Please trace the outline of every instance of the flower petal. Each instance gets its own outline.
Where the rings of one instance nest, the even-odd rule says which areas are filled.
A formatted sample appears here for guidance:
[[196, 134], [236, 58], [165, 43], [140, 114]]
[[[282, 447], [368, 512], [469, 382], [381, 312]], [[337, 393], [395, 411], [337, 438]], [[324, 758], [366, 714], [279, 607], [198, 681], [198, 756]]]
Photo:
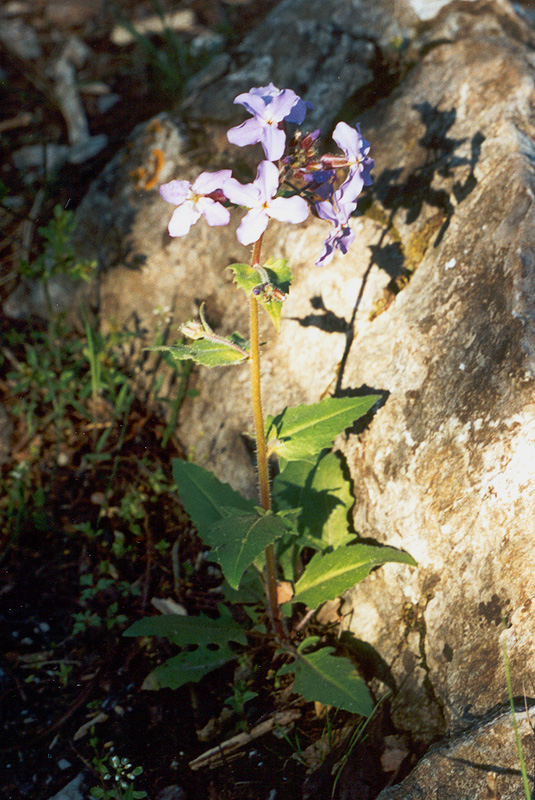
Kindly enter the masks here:
[[280, 122], [289, 116], [293, 108], [300, 100], [300, 99], [296, 93], [289, 89], [284, 89], [280, 94], [273, 98], [268, 108], [269, 119], [275, 122]]
[[229, 168], [212, 173], [206, 172], [201, 173], [193, 183], [192, 188], [195, 193], [205, 195], [209, 194], [217, 189], [222, 189], [224, 182], [231, 176], [232, 172]]
[[223, 187], [224, 194], [232, 203], [250, 208], [257, 207], [261, 202], [259, 188], [252, 184], [243, 185], [234, 178], [228, 178]]
[[199, 218], [201, 214], [189, 200], [181, 205], [174, 211], [168, 226], [169, 234], [174, 237], [186, 235], [189, 231], [191, 227]]
[[182, 204], [186, 200], [191, 184], [187, 181], [174, 180], [168, 183], [163, 184], [159, 187], [159, 191], [162, 198], [168, 202], [178, 205]]
[[228, 130], [227, 134], [227, 138], [230, 143], [240, 146], [252, 145], [260, 141], [263, 135], [264, 127], [256, 118], [252, 118], [239, 125]]
[[360, 134], [360, 130], [353, 128], [341, 120], [336, 126], [333, 132], [332, 137], [335, 142], [344, 152], [349, 161], [355, 161], [358, 155], [361, 151], [361, 145], [363, 140]]
[[288, 198], [278, 197], [269, 203], [267, 214], [271, 217], [280, 221], [291, 222], [296, 224], [305, 220], [309, 213], [309, 204], [301, 197], [296, 196]]
[[276, 161], [280, 159], [284, 153], [286, 142], [286, 135], [284, 131], [275, 124], [267, 124], [263, 129], [261, 141], [266, 157], [269, 161]]
[[265, 231], [269, 221], [269, 217], [262, 208], [256, 208], [249, 211], [242, 220], [237, 232], [238, 241], [243, 245], [248, 245], [256, 242]]
[[202, 197], [197, 201], [196, 206], [197, 210], [204, 216], [209, 226], [220, 226], [228, 224], [230, 220], [230, 214], [229, 210], [219, 203], [207, 197]]
[[300, 125], [304, 120], [308, 109], [312, 110], [316, 107], [309, 101], [304, 101], [299, 97], [298, 100], [292, 108], [289, 114], [284, 118], [286, 122], [293, 123]]
[[337, 194], [340, 193], [340, 199], [345, 203], [350, 203], [356, 200], [356, 199], [363, 189], [364, 183], [363, 177], [361, 171], [358, 167], [354, 167], [349, 170], [348, 176], [339, 188]]
[[265, 160], [259, 163], [257, 170], [257, 175], [253, 185], [258, 188], [260, 203], [266, 203], [272, 199], [276, 193], [279, 185], [279, 169], [270, 161]]
[[255, 93], [250, 92], [248, 93], [242, 93], [235, 98], [234, 103], [242, 104], [250, 114], [256, 117], [264, 118], [267, 104], [263, 97]]

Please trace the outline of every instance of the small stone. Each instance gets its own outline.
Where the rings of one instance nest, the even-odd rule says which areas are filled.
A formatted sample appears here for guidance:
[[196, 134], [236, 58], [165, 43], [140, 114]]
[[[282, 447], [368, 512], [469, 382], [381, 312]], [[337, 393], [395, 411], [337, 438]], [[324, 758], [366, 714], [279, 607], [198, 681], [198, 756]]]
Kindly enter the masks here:
[[166, 787], [159, 792], [155, 800], [186, 800], [186, 795], [184, 791], [180, 786], [176, 785], [171, 785]]
[[84, 778], [82, 773], [80, 773], [62, 789], [47, 800], [84, 800], [84, 795], [81, 790]]
[[38, 58], [42, 55], [42, 51], [38, 36], [36, 32], [31, 26], [19, 19], [8, 20], [4, 19], [0, 24], [0, 40], [9, 51], [24, 60], [33, 60]]
[[37, 629], [43, 633], [46, 633], [50, 631], [50, 625], [46, 622], [42, 622], [38, 623]]

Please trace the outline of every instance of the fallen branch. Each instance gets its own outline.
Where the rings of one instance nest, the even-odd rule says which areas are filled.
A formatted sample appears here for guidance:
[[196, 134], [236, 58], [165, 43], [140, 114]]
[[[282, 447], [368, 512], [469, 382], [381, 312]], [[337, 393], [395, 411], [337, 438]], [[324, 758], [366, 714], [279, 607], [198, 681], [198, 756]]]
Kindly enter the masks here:
[[301, 712], [297, 709], [292, 709], [275, 713], [272, 717], [256, 726], [249, 732], [239, 734], [223, 742], [217, 746], [207, 751], [189, 763], [190, 769], [195, 770], [205, 767], [212, 769], [222, 764], [228, 755], [245, 746], [255, 739], [271, 731], [278, 726], [283, 726], [288, 725], [294, 722], [301, 716]]

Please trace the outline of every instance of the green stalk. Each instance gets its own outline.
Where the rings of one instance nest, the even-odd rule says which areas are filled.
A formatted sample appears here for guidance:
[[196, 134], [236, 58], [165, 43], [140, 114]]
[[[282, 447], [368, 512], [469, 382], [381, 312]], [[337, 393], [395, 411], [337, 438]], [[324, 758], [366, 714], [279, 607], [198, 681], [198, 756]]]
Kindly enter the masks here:
[[507, 646], [506, 642], [504, 637], [503, 644], [503, 654], [507, 688], [512, 717], [513, 727], [516, 747], [519, 760], [524, 793], [527, 800], [531, 800], [531, 791], [529, 785], [529, 781], [523, 753], [522, 745], [515, 713], [515, 708], [510, 669]]
[[[251, 293], [250, 304], [250, 358], [252, 401], [255, 429], [259, 495], [261, 505], [264, 510], [269, 511], [271, 506], [268, 463], [261, 395], [260, 353], [259, 346], [258, 321], [258, 302], [255, 296]], [[284, 638], [283, 627], [280, 619], [277, 598], [277, 586], [275, 557], [273, 543], [265, 547], [266, 575], [266, 588], [271, 618], [276, 634]], [[254, 244], [252, 260], [253, 270], [259, 264], [262, 236]]]

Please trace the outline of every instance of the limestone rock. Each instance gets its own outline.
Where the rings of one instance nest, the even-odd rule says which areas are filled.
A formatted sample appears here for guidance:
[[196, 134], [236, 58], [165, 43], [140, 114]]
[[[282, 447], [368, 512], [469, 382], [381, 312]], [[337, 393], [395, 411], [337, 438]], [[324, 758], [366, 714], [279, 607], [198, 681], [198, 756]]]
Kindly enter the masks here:
[[424, 740], [441, 731], [440, 716], [449, 728], [463, 723], [465, 714], [481, 714], [505, 697], [505, 683], [500, 638], [504, 616], [517, 691], [521, 694], [521, 680], [534, 665], [533, 620], [527, 610], [535, 593], [535, 579], [530, 563], [535, 530], [532, 508], [535, 497], [534, 296], [533, 129], [529, 112], [533, 99], [533, 60], [520, 40], [523, 29], [511, 36], [511, 16], [500, 15], [503, 5], [475, 4], [472, 11], [459, 3], [458, 11], [439, 15], [433, 37], [449, 29], [456, 37], [432, 48], [394, 95], [373, 111], [374, 128], [365, 127], [385, 163], [374, 189], [408, 252], [436, 215], [443, 221], [434, 234], [411, 282], [384, 315], [360, 329], [346, 364], [345, 386], [371, 385], [388, 392], [388, 399], [366, 432], [349, 438], [344, 447], [355, 483], [355, 527], [360, 533], [409, 551], [420, 564], [416, 572], [389, 566], [352, 591], [351, 631], [375, 645], [390, 664], [400, 691], [395, 702], [405, 723]]
[[[448, 800], [460, 800], [498, 797], [504, 800], [525, 800], [511, 713], [503, 713], [456, 738], [432, 749], [418, 764], [406, 780], [399, 785], [382, 791], [376, 800], [417, 800], [442, 797]], [[534, 755], [534, 737], [526, 712], [519, 712], [516, 717], [524, 757], [529, 773]]]

